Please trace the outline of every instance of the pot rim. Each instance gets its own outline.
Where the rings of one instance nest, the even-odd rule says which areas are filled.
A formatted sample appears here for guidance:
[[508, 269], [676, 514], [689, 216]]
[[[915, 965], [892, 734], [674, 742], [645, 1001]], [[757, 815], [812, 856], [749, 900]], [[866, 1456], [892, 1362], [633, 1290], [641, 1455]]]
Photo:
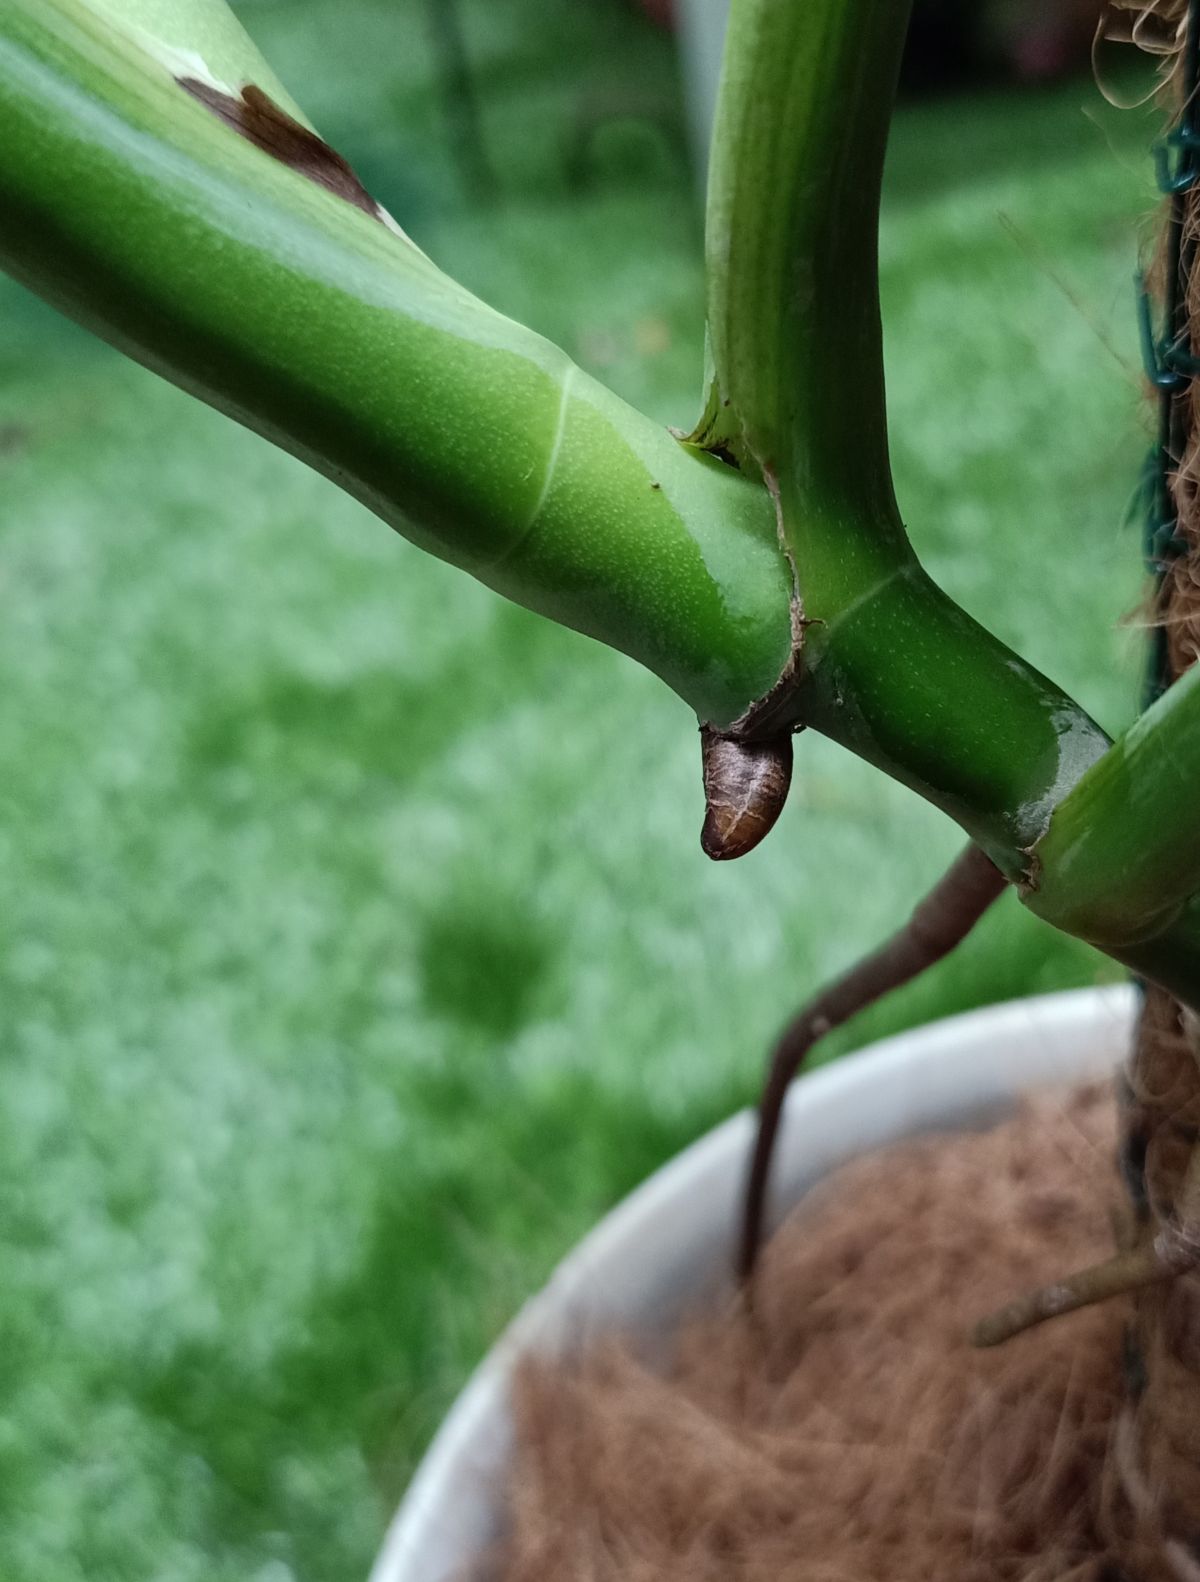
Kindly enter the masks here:
[[[512, 1442], [505, 1399], [516, 1360], [532, 1350], [557, 1352], [602, 1328], [656, 1334], [726, 1283], [737, 1198], [734, 1186], [748, 1154], [754, 1118], [747, 1109], [731, 1117], [671, 1159], [598, 1222], [515, 1317], [475, 1370], [429, 1447], [388, 1529], [369, 1582], [461, 1582], [469, 1565], [496, 1539], [501, 1519], [496, 1483]], [[791, 1088], [780, 1134], [770, 1217], [776, 1222], [814, 1182], [856, 1154], [923, 1131], [982, 1124], [1001, 1116], [1026, 1089], [1111, 1073], [1127, 1048], [1138, 999], [1132, 984], [1025, 997], [937, 1020], [885, 1039], [811, 1073]]]

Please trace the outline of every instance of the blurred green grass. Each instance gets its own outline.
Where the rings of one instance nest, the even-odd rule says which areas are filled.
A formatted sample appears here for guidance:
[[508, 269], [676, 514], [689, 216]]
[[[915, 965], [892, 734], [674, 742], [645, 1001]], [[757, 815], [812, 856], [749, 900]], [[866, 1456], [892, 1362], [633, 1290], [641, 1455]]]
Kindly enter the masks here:
[[[149, 1578], [324, 1582], [362, 1574], [415, 1458], [480, 1349], [589, 1222], [659, 1162], [751, 1095], [766, 1041], [794, 1001], [889, 929], [957, 847], [956, 833], [931, 810], [818, 739], [800, 740], [795, 791], [781, 827], [760, 852], [728, 869], [700, 858], [698, 753], [693, 725], [663, 688], [618, 657], [529, 617], [403, 544], [325, 482], [84, 336], [11, 284], [0, 284], [0, 874], [0, 1576], [11, 1582]], [[1138, 605], [1137, 534], [1121, 524], [1145, 439], [1128, 282], [1150, 194], [1145, 117], [1111, 114], [1088, 83], [1034, 96], [969, 97], [905, 108], [896, 127], [881, 252], [898, 491], [920, 551], [955, 596], [1116, 728], [1134, 707], [1139, 643], [1119, 622]], [[500, 199], [469, 203], [448, 148], [415, 0], [258, 0], [243, 14], [295, 93], [429, 252], [492, 302], [563, 342], [578, 359], [666, 422], [696, 411], [701, 341], [699, 226], [689, 179], [669, 138], [628, 118], [599, 129], [582, 191], [564, 175], [574, 124], [590, 102], [654, 102], [679, 115], [670, 44], [607, 0], [473, 0], [464, 10]], [[856, 1026], [838, 1047], [970, 1004], [1112, 976], [1096, 956], [1052, 935], [1006, 900], [956, 958]]]

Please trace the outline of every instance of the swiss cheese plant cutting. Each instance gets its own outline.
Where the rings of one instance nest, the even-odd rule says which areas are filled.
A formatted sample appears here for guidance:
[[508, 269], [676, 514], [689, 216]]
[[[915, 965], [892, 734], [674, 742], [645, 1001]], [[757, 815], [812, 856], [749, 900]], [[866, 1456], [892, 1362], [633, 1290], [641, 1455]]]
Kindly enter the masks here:
[[[0, 4], [0, 261], [18, 280], [144, 364], [309, 463], [417, 545], [528, 609], [607, 644], [646, 666], [680, 697], [679, 730], [699, 729], [704, 853], [735, 860], [768, 837], [805, 765], [806, 732], [822, 733], [923, 797], [961, 826], [966, 849], [891, 941], [812, 1002], [784, 1032], [771, 1065], [745, 1207], [740, 1272], [753, 1282], [772, 1145], [787, 1084], [822, 1035], [950, 951], [1007, 887], [1039, 918], [1121, 962], [1146, 987], [1146, 1015], [1126, 1113], [1125, 1156], [1137, 1203], [1137, 1234], [1112, 1257], [982, 1319], [976, 1339], [992, 1345], [1062, 1311], [1137, 1289], [1142, 1346], [1155, 1357], [1200, 1305], [1200, 1156], [1192, 1107], [1200, 1104], [1200, 819], [1200, 673], [1179, 633], [1200, 629], [1190, 598], [1200, 554], [1194, 389], [1200, 373], [1196, 101], [1200, 15], [1183, 1], [1116, 7], [1115, 26], [1162, 56], [1170, 129], [1160, 154], [1167, 242], [1142, 291], [1148, 371], [1159, 401], [1150, 546], [1159, 637], [1153, 697], [1138, 721], [1114, 742], [1070, 696], [961, 609], [925, 572], [909, 540], [890, 476], [877, 263], [880, 183], [910, 7], [905, 0], [732, 0], [706, 201], [707, 372], [690, 432], [673, 432], [630, 406], [544, 338], [499, 314], [440, 270], [288, 94], [221, 0], [3, 0]], [[1161, 1067], [1163, 1042], [1185, 1050], [1187, 1133], [1168, 1166], [1160, 1160], [1162, 1130], [1181, 1124], [1147, 1071]], [[1195, 1472], [1190, 1449], [1167, 1467], [1185, 1483]], [[1153, 1414], [1138, 1429], [1154, 1460]]]

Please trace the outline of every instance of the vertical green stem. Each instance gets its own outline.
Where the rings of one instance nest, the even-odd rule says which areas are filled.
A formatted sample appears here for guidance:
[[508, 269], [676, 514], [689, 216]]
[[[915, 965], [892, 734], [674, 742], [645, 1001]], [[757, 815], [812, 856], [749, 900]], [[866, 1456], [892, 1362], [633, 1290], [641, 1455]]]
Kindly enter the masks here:
[[[707, 241], [715, 427], [722, 440], [795, 495], [783, 528], [795, 552], [814, 556], [819, 545], [798, 539], [805, 507], [838, 508], [850, 524], [870, 523], [865, 546], [876, 565], [889, 564], [907, 549], [895, 517], [889, 465], [877, 279], [877, 230], [882, 169], [910, 0], [803, 0], [802, 4], [773, 4], [768, 0], [733, 0], [710, 171]], [[842, 567], [846, 582], [860, 589], [865, 573], [856, 563]]]

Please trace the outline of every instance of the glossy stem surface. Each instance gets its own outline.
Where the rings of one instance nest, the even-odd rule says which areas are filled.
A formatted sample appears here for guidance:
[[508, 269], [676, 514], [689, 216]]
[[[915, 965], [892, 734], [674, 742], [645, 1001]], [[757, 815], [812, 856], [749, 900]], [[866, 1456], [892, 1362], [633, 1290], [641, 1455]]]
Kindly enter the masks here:
[[[48, 299], [162, 374], [264, 434], [330, 476], [413, 541], [531, 608], [626, 651], [665, 678], [706, 721], [727, 724], [776, 681], [789, 653], [788, 578], [763, 490], [713, 459], [699, 456], [582, 372], [557, 347], [493, 311], [446, 277], [403, 235], [255, 147], [179, 86], [174, 73], [206, 73], [204, 59], [137, 26], [115, 26], [113, 0], [101, 12], [76, 0], [8, 0], [0, 9], [0, 263]], [[231, 84], [214, 72], [212, 85], [234, 90], [261, 76], [248, 54], [226, 64], [239, 80]]]
[[1081, 779], [1055, 809], [1044, 837], [1034, 846], [1031, 879], [1024, 898], [1030, 909], [1060, 929], [1086, 939], [1168, 989], [1194, 1010], [1200, 1010], [1200, 904], [1195, 895], [1200, 867], [1200, 822], [1196, 800], [1200, 779], [1200, 667], [1193, 667], [1162, 695]]

